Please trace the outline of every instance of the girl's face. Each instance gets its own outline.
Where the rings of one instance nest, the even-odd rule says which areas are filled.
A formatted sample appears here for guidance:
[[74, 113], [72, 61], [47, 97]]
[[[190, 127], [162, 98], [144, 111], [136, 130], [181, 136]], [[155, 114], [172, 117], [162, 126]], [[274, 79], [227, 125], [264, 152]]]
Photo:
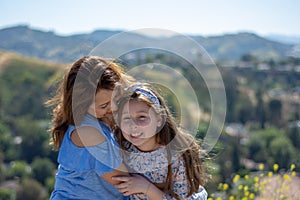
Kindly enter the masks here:
[[110, 126], [113, 121], [113, 117], [111, 109], [111, 99], [113, 90], [103, 89], [101, 89], [96, 93], [94, 102], [91, 105], [88, 110], [88, 113], [97, 118]]
[[123, 136], [136, 147], [143, 151], [150, 151], [156, 149], [158, 145], [155, 138], [155, 135], [157, 132], [158, 127], [160, 127], [162, 123], [161, 117], [155, 112], [153, 108], [149, 106], [146, 102], [135, 100], [131, 100], [125, 104], [122, 111], [121, 116], [121, 120], [120, 127], [122, 131]]

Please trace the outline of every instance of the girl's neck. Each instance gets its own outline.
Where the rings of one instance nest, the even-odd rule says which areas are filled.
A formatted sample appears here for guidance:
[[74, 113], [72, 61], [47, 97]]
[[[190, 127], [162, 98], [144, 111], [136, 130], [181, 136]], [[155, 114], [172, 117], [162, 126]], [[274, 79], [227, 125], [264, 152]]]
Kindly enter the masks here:
[[156, 150], [161, 147], [161, 144], [160, 144], [156, 142], [152, 144], [143, 145], [142, 147], [137, 147], [136, 145], [136, 148], [143, 152], [151, 152]]

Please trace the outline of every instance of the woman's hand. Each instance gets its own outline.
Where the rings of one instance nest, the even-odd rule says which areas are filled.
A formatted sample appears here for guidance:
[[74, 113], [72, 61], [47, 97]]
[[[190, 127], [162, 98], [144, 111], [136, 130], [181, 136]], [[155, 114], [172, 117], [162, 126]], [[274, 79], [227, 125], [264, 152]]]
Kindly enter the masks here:
[[147, 193], [151, 184], [146, 178], [140, 175], [134, 174], [131, 176], [116, 176], [111, 178], [114, 180], [116, 180], [121, 182], [122, 183], [118, 184], [114, 186], [125, 196], [128, 196], [132, 194], [142, 193], [147, 195]]

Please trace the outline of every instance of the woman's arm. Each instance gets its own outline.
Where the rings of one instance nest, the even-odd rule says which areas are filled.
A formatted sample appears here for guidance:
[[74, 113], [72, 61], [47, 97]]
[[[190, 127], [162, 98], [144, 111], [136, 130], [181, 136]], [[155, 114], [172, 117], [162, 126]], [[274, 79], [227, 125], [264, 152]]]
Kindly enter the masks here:
[[[71, 137], [72, 142], [77, 146], [80, 147], [84, 148], [85, 147], [89, 147], [98, 145], [102, 143], [106, 140], [102, 133], [101, 133], [96, 129], [92, 127], [86, 126], [77, 129], [72, 132]], [[121, 183], [117, 180], [113, 180], [112, 177], [117, 176], [129, 176], [128, 172], [124, 164], [121, 164], [119, 167], [111, 172], [106, 173], [101, 176], [103, 178], [108, 182], [114, 185]]]
[[130, 176], [124, 164], [121, 164], [119, 168], [114, 170], [111, 172], [106, 173], [101, 176], [104, 179], [108, 182], [114, 185], [117, 185], [121, 183], [121, 181], [116, 179], [113, 179], [113, 177], [119, 177], [119, 176], [123, 177], [123, 176], [125, 177]]

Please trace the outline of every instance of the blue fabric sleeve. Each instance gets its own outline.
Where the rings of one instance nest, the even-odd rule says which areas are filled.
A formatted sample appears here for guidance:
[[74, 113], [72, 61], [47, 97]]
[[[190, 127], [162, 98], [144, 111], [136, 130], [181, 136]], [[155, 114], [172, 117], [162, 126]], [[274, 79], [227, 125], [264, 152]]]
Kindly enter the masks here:
[[79, 172], [83, 172], [91, 170], [95, 170], [99, 177], [105, 173], [110, 172], [119, 167], [122, 163], [122, 159], [120, 153], [120, 148], [115, 140], [109, 127], [102, 123], [92, 116], [88, 115], [84, 119], [80, 127], [84, 126], [88, 126], [96, 128], [100, 133], [102, 133], [106, 140], [102, 143], [98, 145], [84, 148], [76, 146], [71, 140], [71, 133], [75, 130], [75, 126], [70, 126], [64, 138], [60, 151], [58, 158], [58, 162], [67, 168], [72, 169]]

